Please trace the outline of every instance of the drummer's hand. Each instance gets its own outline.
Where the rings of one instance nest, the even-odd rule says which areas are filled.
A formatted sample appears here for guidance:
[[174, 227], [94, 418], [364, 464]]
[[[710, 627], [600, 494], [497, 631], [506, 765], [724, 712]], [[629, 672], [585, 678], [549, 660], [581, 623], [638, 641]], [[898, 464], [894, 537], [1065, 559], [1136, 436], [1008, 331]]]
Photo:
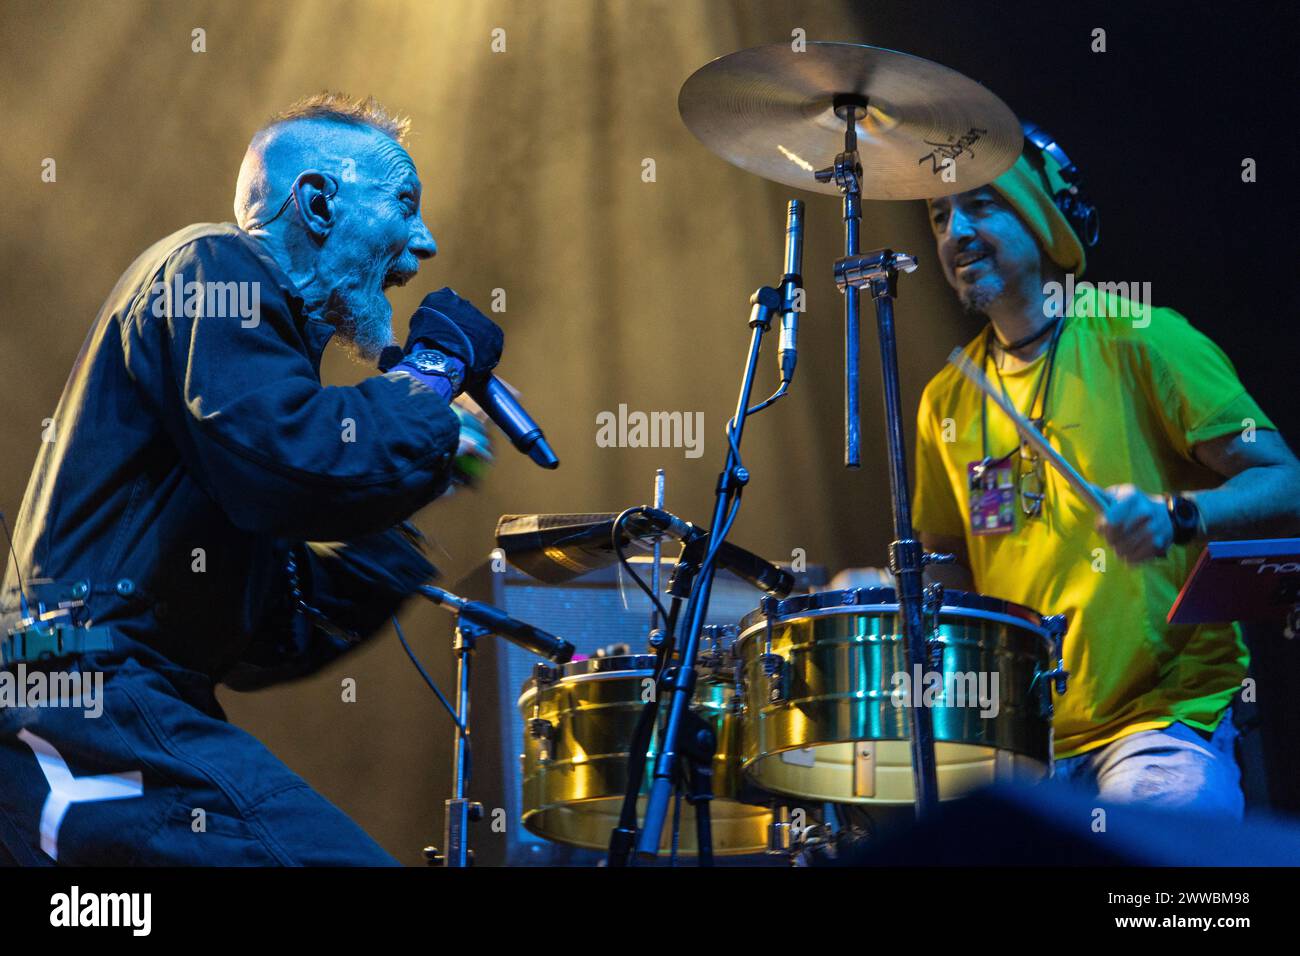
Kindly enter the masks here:
[[1138, 564], [1156, 557], [1163, 557], [1172, 543], [1173, 529], [1163, 497], [1146, 494], [1132, 484], [1110, 486], [1105, 491], [1112, 501], [1104, 516], [1097, 518], [1096, 527], [1120, 558], [1131, 564]]

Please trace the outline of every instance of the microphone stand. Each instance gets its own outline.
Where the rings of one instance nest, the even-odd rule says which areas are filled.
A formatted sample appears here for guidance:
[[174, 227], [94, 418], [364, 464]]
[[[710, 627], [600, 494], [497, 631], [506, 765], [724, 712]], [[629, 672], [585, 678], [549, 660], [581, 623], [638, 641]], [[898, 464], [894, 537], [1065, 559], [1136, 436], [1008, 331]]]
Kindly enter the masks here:
[[457, 663], [457, 678], [455, 703], [456, 729], [454, 748], [452, 797], [445, 801], [444, 847], [443, 865], [449, 868], [467, 868], [472, 861], [468, 835], [469, 823], [479, 821], [483, 815], [482, 803], [467, 800], [466, 795], [470, 775], [469, 754], [470, 679], [472, 659], [478, 638], [490, 635], [490, 631], [478, 624], [464, 620], [456, 612], [453, 648]]
[[[441, 588], [423, 584], [415, 590], [435, 604], [449, 610], [454, 620], [453, 650], [457, 663], [456, 693], [453, 714], [455, 725], [452, 795], [445, 803], [445, 821], [442, 854], [432, 847], [425, 848], [424, 854], [429, 865], [440, 864], [448, 868], [465, 868], [472, 864], [473, 855], [469, 847], [468, 831], [470, 823], [483, 819], [483, 805], [466, 798], [470, 777], [470, 699], [472, 659], [479, 638], [498, 634], [540, 655], [567, 661], [574, 651], [565, 641], [549, 645], [530, 643], [502, 627], [519, 624], [489, 605], [469, 601]], [[532, 629], [541, 638], [556, 641], [552, 636]]]
[[[681, 769], [682, 754], [688, 755], [696, 767], [711, 759], [716, 743], [711, 734], [694, 734], [693, 741], [686, 738], [689, 708], [695, 688], [699, 643], [715, 577], [717, 553], [738, 512], [740, 493], [751, 477], [740, 461], [739, 450], [749, 406], [763, 335], [770, 330], [773, 315], [781, 312], [784, 297], [775, 289], [764, 285], [752, 295], [750, 317], [751, 339], [735, 415], [728, 429], [728, 452], [715, 492], [715, 506], [707, 539], [708, 552], [702, 562], [691, 589], [685, 639], [671, 682], [671, 701], [661, 749], [657, 757], [643, 825], [636, 839], [636, 854], [645, 860], [657, 857], [666, 816]], [[692, 788], [698, 830], [702, 841], [708, 841], [710, 830], [708, 779], [695, 773]], [[701, 866], [711, 861], [711, 848], [701, 844], [698, 849]]]

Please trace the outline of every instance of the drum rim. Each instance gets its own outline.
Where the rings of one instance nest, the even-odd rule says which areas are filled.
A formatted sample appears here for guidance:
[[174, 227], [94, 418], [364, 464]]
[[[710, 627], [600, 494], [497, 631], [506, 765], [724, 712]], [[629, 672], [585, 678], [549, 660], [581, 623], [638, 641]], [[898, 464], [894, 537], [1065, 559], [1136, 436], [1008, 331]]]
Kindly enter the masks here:
[[[831, 612], [846, 611], [852, 613], [900, 613], [895, 588], [872, 587], [830, 590], [792, 596], [777, 602], [773, 622], [783, 624], [793, 620]], [[976, 617], [999, 615], [1011, 623], [1044, 632], [1043, 615], [1028, 606], [975, 592], [945, 589], [940, 613], [945, 615], [966, 614]], [[764, 625], [768, 617], [761, 606], [747, 614], [740, 622], [740, 634], [736, 642], [743, 640], [755, 625]]]
[[[571, 661], [552, 670], [557, 670], [557, 676], [544, 682], [545, 687], [559, 686], [570, 687], [586, 682], [608, 680], [643, 679], [657, 675], [657, 657], [652, 654], [631, 654], [587, 658], [580, 661]], [[734, 677], [728, 674], [728, 668], [736, 663], [733, 658], [732, 664], [719, 667], [709, 667], [702, 664], [697, 665], [697, 681], [730, 684], [734, 684]], [[539, 692], [537, 676], [530, 676], [523, 685], [516, 700], [516, 708], [521, 708]]]
[[[642, 679], [655, 676], [656, 671], [650, 666], [635, 670], [625, 669], [576, 671], [572, 674], [561, 676], [552, 681], [547, 681], [544, 686], [549, 687], [559, 686], [570, 687], [589, 682], [607, 680]], [[539, 691], [536, 677], [531, 677], [524, 683], [516, 702], [516, 709], [524, 707]], [[644, 655], [651, 665], [656, 660], [652, 655]], [[587, 663], [583, 661], [573, 663]]]
[[[973, 608], [959, 608], [941, 607], [939, 617], [963, 621], [980, 620], [989, 621], [1032, 634], [1042, 642], [1045, 655], [1051, 657], [1052, 641], [1047, 630], [1017, 617]], [[845, 615], [848, 609], [844, 607], [830, 607], [787, 617], [774, 622], [774, 626], [782, 626], [798, 622]], [[756, 634], [766, 632], [766, 618], [761, 618], [742, 631], [736, 642], [737, 652], [743, 659], [744, 655], [740, 648]], [[890, 605], [868, 605], [861, 608], [862, 614], [879, 613], [899, 614], [900, 610], [898, 604]], [[896, 634], [901, 640], [901, 630]]]

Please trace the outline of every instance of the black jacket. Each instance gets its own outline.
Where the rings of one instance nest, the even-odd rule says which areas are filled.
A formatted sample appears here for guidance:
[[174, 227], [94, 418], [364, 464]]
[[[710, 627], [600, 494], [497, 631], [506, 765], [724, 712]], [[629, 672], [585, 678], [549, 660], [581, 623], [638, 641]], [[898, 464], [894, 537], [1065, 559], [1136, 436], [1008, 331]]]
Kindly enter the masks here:
[[[116, 638], [146, 644], [176, 664], [246, 688], [310, 672], [348, 647], [290, 612], [289, 559], [295, 559], [302, 599], [360, 638], [377, 629], [412, 587], [434, 575], [410, 526], [394, 527], [446, 489], [459, 433], [458, 421], [443, 399], [405, 377], [377, 375], [354, 387], [322, 387], [319, 360], [333, 327], [306, 314], [293, 283], [257, 241], [231, 224], [196, 224], [154, 244], [130, 266], [104, 304], [72, 370], [40, 450], [14, 529], [16, 554], [31, 602], [82, 601], [79, 620], [109, 627]], [[16, 618], [18, 578], [10, 562], [0, 609], [6, 627]], [[254, 289], [261, 303], [256, 316], [245, 317], [238, 304], [252, 305]], [[199, 307], [193, 289], [205, 290]]]

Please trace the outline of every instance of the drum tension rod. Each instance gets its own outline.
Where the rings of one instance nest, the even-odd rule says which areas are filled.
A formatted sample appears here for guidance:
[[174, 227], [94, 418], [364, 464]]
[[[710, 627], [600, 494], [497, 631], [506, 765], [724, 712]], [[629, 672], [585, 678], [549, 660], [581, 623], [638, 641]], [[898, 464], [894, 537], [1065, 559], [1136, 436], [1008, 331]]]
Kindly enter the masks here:
[[786, 698], [785, 676], [786, 678], [785, 660], [781, 655], [774, 653], [772, 649], [773, 628], [774, 620], [779, 615], [780, 601], [772, 596], [762, 598], [761, 607], [766, 618], [764, 651], [759, 657], [760, 666], [768, 682], [768, 703], [778, 703]]

